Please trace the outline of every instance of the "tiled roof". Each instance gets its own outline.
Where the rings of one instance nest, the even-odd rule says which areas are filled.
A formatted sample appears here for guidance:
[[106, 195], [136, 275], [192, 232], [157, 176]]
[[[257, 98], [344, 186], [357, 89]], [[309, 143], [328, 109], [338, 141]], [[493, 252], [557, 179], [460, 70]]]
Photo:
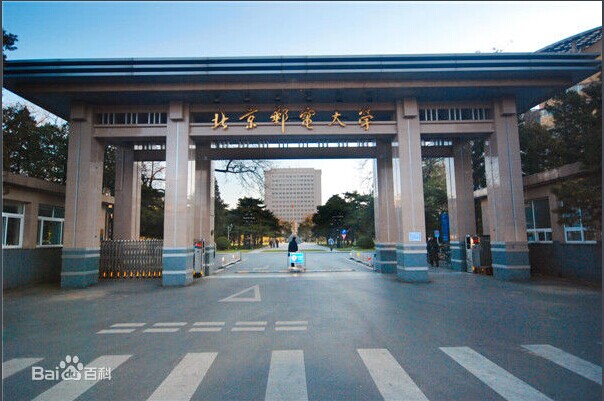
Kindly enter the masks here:
[[549, 52], [580, 52], [602, 39], [602, 26], [600, 26], [572, 36], [555, 43], [537, 51], [538, 53]]

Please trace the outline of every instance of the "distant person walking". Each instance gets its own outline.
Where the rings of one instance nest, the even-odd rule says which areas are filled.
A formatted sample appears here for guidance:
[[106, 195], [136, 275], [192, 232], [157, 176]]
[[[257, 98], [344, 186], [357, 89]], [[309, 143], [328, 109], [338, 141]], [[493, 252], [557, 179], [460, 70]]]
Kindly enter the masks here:
[[439, 268], [439, 256], [438, 258], [439, 246], [438, 242], [435, 237], [430, 236], [427, 243], [428, 260], [431, 266], [434, 267], [434, 265]]
[[331, 236], [328, 240], [328, 244], [330, 248], [330, 251], [333, 251], [333, 247], [335, 243], [335, 242]]
[[[298, 245], [296, 240], [296, 236], [293, 236], [288, 246], [288, 258], [292, 252], [293, 253], [294, 253], [298, 251]], [[291, 263], [291, 267], [294, 267], [294, 263]]]

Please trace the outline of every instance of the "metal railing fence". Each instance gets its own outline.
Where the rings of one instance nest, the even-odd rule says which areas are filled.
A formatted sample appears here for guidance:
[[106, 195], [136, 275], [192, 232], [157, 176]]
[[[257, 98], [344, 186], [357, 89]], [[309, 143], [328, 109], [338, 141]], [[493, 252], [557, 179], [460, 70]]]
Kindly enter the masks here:
[[163, 261], [162, 255], [163, 249], [163, 240], [107, 240], [101, 241], [100, 256], [100, 268], [99, 270], [100, 278], [160, 278], [162, 275]]

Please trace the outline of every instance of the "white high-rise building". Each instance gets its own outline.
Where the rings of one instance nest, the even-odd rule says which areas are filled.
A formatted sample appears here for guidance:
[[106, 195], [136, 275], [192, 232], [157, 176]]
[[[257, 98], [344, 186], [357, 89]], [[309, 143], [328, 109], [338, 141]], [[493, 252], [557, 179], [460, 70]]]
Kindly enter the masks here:
[[309, 168], [283, 168], [267, 170], [264, 177], [265, 189], [265, 202], [267, 209], [273, 212], [276, 217], [282, 220], [299, 223], [303, 221], [306, 216], [314, 214], [317, 210], [316, 208], [321, 205], [321, 170]]

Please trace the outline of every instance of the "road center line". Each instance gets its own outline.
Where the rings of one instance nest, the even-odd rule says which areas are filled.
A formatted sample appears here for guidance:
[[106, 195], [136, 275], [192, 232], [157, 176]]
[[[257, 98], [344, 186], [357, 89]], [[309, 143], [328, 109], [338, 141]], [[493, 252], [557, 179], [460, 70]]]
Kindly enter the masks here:
[[235, 327], [230, 330], [233, 332], [252, 332], [265, 331], [265, 327]]
[[220, 332], [222, 329], [222, 327], [194, 327], [190, 329], [189, 332]]

